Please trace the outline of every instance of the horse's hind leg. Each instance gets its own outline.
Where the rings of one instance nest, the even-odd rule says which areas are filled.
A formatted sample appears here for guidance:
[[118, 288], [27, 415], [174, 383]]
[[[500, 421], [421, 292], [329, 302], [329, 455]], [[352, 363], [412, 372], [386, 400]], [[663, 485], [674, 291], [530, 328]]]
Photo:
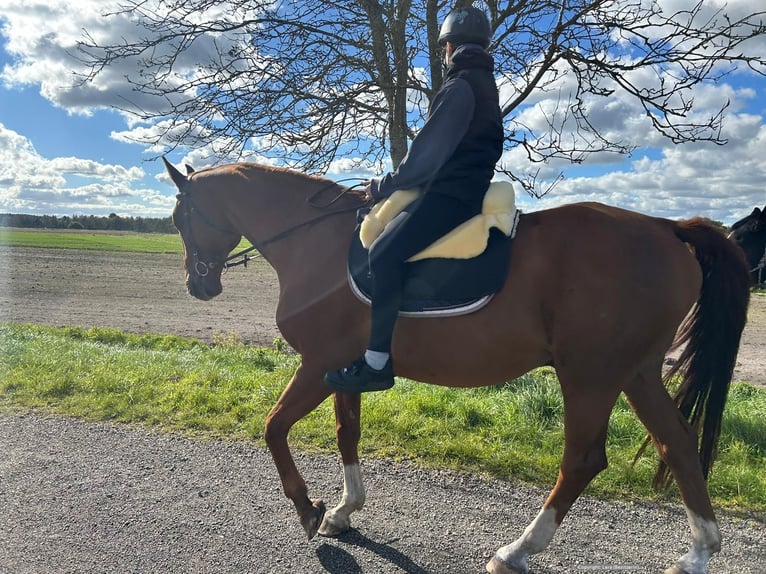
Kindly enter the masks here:
[[[528, 570], [528, 556], [542, 551], [548, 546], [568, 510], [590, 481], [607, 466], [605, 446], [609, 415], [619, 393], [619, 388], [610, 387], [568, 389], [564, 394], [565, 447], [557, 483], [537, 516], [516, 541], [498, 550], [485, 569], [492, 574], [526, 574]], [[564, 389], [565, 373], [558, 373]]]
[[284, 494], [293, 501], [303, 527], [309, 539], [315, 536], [325, 513], [325, 506], [321, 500], [311, 501], [308, 497], [306, 484], [296, 466], [288, 445], [287, 438], [290, 429], [295, 423], [317, 407], [332, 391], [323, 382], [324, 371], [310, 368], [303, 364], [297, 370], [292, 379], [267, 417], [265, 429], [265, 440], [270, 450], [282, 483]]
[[697, 434], [681, 414], [662, 383], [659, 366], [651, 375], [641, 375], [624, 391], [632, 407], [649, 432], [660, 455], [674, 476], [686, 510], [692, 534], [692, 544], [689, 552], [678, 559], [675, 565], [666, 570], [666, 574], [703, 574], [707, 572], [707, 565], [711, 555], [720, 550], [721, 537], [710, 501], [697, 450]]
[[341, 455], [344, 471], [344, 487], [342, 499], [336, 507], [326, 513], [318, 533], [324, 536], [335, 536], [350, 529], [350, 514], [357, 510], [361, 510], [365, 501], [365, 491], [360, 468], [358, 454], [358, 445], [360, 438], [360, 424], [361, 394], [335, 393], [336, 434], [337, 442]]

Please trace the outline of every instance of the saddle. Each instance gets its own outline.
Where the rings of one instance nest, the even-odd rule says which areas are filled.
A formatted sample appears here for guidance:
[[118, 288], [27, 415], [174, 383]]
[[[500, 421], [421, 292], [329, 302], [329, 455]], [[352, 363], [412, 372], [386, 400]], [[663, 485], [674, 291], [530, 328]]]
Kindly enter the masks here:
[[[510, 258], [511, 240], [515, 234], [520, 212], [516, 209], [513, 186], [508, 182], [493, 182], [485, 195], [482, 213], [465, 222], [408, 260], [400, 316], [448, 316], [466, 314], [477, 310], [486, 305], [505, 282]], [[350, 249], [348, 268], [350, 286], [357, 297], [367, 304], [371, 304], [372, 280], [369, 268], [368, 249], [390, 221], [421, 194], [419, 190], [399, 190], [367, 212], [359, 215], [364, 217], [355, 230]]]

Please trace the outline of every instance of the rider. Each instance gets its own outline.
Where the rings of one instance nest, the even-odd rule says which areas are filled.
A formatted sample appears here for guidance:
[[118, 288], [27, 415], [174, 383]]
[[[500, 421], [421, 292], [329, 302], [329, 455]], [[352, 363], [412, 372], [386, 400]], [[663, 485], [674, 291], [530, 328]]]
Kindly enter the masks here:
[[494, 173], [494, 166], [501, 156], [504, 134], [497, 87], [493, 74], [495, 63], [486, 50], [491, 40], [490, 24], [484, 12], [474, 7], [453, 9], [442, 25], [438, 41], [445, 52], [446, 80], [432, 102], [426, 122], [411, 144], [409, 151], [396, 170], [380, 179], [372, 179], [367, 186], [367, 194], [378, 202], [399, 189], [419, 188], [423, 193], [390, 222], [369, 250], [370, 269], [373, 277], [371, 331], [367, 352], [349, 366], [326, 374], [325, 383], [337, 390], [355, 392], [383, 390], [394, 386], [394, 372], [391, 356], [391, 343], [402, 295], [405, 261], [463, 222], [480, 213], [484, 196]]

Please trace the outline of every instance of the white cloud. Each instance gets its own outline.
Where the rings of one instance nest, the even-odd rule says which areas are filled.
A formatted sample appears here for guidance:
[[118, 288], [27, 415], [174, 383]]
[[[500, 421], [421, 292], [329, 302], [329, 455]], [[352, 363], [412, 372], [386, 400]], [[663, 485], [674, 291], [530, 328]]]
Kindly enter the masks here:
[[117, 165], [105, 165], [92, 160], [72, 157], [58, 157], [50, 160], [49, 164], [51, 168], [62, 174], [75, 175], [86, 177], [98, 178], [107, 181], [122, 182], [126, 182], [143, 178], [145, 174], [141, 168], [135, 167], [128, 168]]
[[[71, 87], [74, 80], [73, 71], [83, 69], [71, 55], [78, 40], [82, 38], [82, 29], [103, 26], [102, 12], [109, 9], [109, 2], [82, 1], [77, 3], [77, 10], [72, 10], [72, 4], [61, 0], [32, 3], [21, 0], [9, 0], [4, 3], [2, 29], [6, 41], [5, 50], [15, 58], [14, 64], [4, 67], [1, 78], [8, 86], [39, 85], [41, 92], [54, 103], [76, 90]], [[114, 29], [115, 37], [119, 37], [120, 29]]]
[[[682, 218], [699, 215], [730, 223], [750, 213], [754, 205], [763, 205], [766, 201], [763, 183], [766, 179], [766, 164], [763, 160], [763, 147], [766, 142], [766, 128], [763, 115], [765, 82], [754, 74], [740, 71], [723, 77], [719, 82], [697, 85], [685, 95], [694, 100], [694, 109], [683, 121], [705, 122], [727, 104], [721, 135], [728, 143], [723, 146], [703, 141], [677, 145], [654, 130], [644, 108], [617, 89], [609, 98], [591, 97], [585, 100], [589, 121], [612, 141], [618, 141], [636, 148], [632, 158], [613, 154], [602, 153], [589, 155], [582, 166], [571, 166], [560, 161], [532, 164], [522, 148], [506, 151], [501, 161], [504, 167], [517, 174], [536, 174], [545, 188], [563, 172], [565, 176], [542, 200], [520, 197], [520, 206], [528, 211], [547, 208], [577, 201], [598, 201], [660, 216]], [[537, 93], [513, 118], [534, 133], [545, 133], [553, 117], [566, 137], [572, 137], [573, 129], [568, 129], [561, 113], [573, 88], [570, 78], [564, 76], [546, 92]], [[639, 86], [650, 85], [658, 80], [649, 70], [633, 74], [629, 81]], [[512, 81], [500, 88], [508, 94]], [[587, 141], [574, 139], [582, 148]], [[744, 3], [735, 1], [741, 10]]]
[[376, 166], [368, 161], [358, 157], [343, 157], [333, 161], [328, 171], [328, 176], [348, 177], [355, 176], [362, 178], [370, 178], [376, 176]]
[[89, 159], [70, 157], [46, 158], [40, 155], [26, 138], [0, 124], [0, 203], [4, 211], [66, 215], [85, 213], [92, 214], [107, 214], [113, 212], [123, 215], [136, 215], [158, 217], [165, 217], [172, 211], [173, 198], [143, 185], [141, 181], [145, 174], [141, 168], [99, 163]]
[[[131, 89], [131, 82], [141, 81], [145, 57], [159, 58], [172, 52], [169, 44], [159, 44], [150, 52], [141, 52], [132, 57], [116, 60], [103, 67], [95, 78], [82, 82], [89, 69], [82, 61], [84, 54], [78, 51], [78, 43], [87, 40], [98, 45], [130, 43], [153, 37], [158, 33], [136, 25], [136, 16], [123, 11], [118, 0], [79, 0], [74, 11], [71, 1], [59, 0], [32, 3], [27, 0], [4, 0], [2, 17], [2, 34], [7, 39], [5, 50], [14, 56], [14, 63], [5, 67], [0, 76], [6, 86], [39, 86], [40, 93], [53, 104], [72, 113], [88, 115], [98, 108], [119, 108], [131, 122], [131, 111], [161, 112], [169, 107], [166, 98]], [[224, 53], [231, 42], [219, 34], [204, 34], [195, 40], [175, 59], [173, 73], [164, 78], [168, 85], [178, 87], [220, 50]], [[222, 7], [215, 9], [235, 18], [234, 11]], [[101, 49], [89, 48], [93, 54], [100, 54]], [[144, 8], [151, 11], [151, 0]]]
[[766, 204], [766, 194], [763, 183], [766, 179], [766, 165], [763, 161], [763, 150], [766, 143], [766, 127], [759, 116], [743, 115], [731, 119], [729, 130], [738, 132], [736, 143], [722, 147], [711, 144], [697, 144], [686, 146], [667, 145], [663, 148], [659, 160], [640, 155], [621, 170], [594, 177], [570, 177], [559, 183], [549, 195], [538, 202], [522, 197], [519, 202], [523, 209], [534, 210], [580, 201], [598, 201], [650, 214], [674, 218], [685, 218], [698, 215], [730, 223], [748, 215], [754, 206]]

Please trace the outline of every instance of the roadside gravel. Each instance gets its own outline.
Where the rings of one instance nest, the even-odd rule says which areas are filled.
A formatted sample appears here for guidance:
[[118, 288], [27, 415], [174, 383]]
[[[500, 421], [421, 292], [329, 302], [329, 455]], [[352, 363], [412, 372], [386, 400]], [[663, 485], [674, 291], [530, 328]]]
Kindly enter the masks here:
[[[0, 574], [183, 573], [359, 573], [460, 574], [484, 572], [484, 565], [497, 548], [513, 540], [536, 514], [546, 495], [542, 490], [451, 472], [424, 470], [411, 465], [381, 460], [363, 461], [368, 492], [367, 507], [355, 515], [354, 530], [340, 538], [306, 540], [289, 503], [283, 496], [268, 451], [248, 443], [195, 439], [106, 423], [91, 423], [55, 416], [0, 411]], [[554, 574], [585, 572], [656, 573], [688, 549], [688, 530], [681, 506], [630, 502], [604, 502], [585, 497], [577, 502], [548, 551], [532, 559], [533, 574]], [[741, 517], [719, 512], [725, 548], [711, 563], [711, 573], [766, 574], [766, 524], [763, 517]], [[314, 497], [323, 497], [329, 506], [340, 499], [342, 474], [338, 457], [298, 455], [297, 461]]]

